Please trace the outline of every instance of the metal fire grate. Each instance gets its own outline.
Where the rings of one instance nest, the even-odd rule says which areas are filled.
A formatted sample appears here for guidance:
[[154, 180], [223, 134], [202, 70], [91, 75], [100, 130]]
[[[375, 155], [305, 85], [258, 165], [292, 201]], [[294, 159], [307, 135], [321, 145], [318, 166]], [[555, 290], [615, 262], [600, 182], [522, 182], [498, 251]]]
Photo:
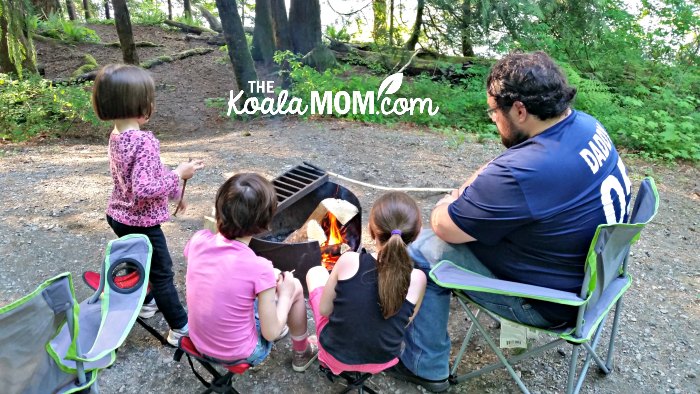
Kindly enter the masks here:
[[279, 212], [311, 192], [328, 180], [328, 174], [322, 169], [304, 161], [303, 164], [294, 167], [273, 180], [272, 182], [276, 191], [278, 202], [277, 212]]

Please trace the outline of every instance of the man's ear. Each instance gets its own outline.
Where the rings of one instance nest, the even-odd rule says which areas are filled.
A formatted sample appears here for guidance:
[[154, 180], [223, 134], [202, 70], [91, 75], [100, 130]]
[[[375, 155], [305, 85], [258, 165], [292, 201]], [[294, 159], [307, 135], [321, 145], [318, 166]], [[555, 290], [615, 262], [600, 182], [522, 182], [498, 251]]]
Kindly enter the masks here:
[[516, 116], [519, 122], [525, 122], [528, 115], [528, 112], [526, 108], [523, 103], [519, 101], [514, 101], [513, 106], [516, 110]]

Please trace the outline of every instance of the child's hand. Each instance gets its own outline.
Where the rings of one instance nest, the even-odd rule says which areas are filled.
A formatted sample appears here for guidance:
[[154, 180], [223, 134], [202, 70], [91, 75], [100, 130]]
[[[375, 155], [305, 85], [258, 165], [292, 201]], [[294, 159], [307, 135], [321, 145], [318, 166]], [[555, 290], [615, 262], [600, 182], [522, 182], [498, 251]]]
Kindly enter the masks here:
[[290, 298], [293, 296], [295, 288], [295, 282], [294, 284], [295, 279], [293, 275], [289, 272], [282, 272], [280, 276], [278, 277], [277, 286], [276, 290], [279, 298]]
[[192, 178], [194, 175], [196, 170], [202, 169], [204, 167], [203, 160], [191, 160], [193, 161], [181, 163], [174, 171], [181, 179], [186, 180]]

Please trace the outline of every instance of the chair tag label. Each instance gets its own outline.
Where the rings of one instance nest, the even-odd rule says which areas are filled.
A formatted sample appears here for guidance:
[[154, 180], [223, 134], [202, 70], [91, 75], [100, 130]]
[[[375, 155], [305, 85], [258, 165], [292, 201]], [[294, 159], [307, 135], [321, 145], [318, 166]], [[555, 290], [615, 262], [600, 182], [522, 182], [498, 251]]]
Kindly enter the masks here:
[[512, 323], [504, 319], [499, 320], [501, 324], [500, 335], [500, 348], [527, 348], [528, 327]]

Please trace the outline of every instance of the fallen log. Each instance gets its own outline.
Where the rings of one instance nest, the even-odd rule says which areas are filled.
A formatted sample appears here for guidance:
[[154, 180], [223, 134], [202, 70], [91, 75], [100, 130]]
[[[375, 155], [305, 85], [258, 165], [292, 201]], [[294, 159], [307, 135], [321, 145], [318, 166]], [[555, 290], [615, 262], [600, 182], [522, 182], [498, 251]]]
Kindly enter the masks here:
[[422, 50], [415, 52], [397, 48], [385, 48], [380, 52], [365, 50], [367, 46], [341, 42], [330, 38], [330, 43], [329, 47], [338, 61], [348, 63], [364, 65], [379, 64], [390, 73], [402, 72], [406, 75], [413, 76], [426, 73], [436, 79], [445, 79], [453, 83], [458, 83], [467, 76], [469, 67], [481, 60], [474, 58], [442, 55], [432, 52]]
[[[170, 55], [165, 55], [142, 62], [140, 66], [145, 69], [149, 69], [161, 64], [172, 62], [176, 60], [179, 60], [198, 55], [205, 55], [215, 50], [213, 48], [200, 47], [194, 48]], [[95, 71], [88, 72], [72, 78], [60, 78], [50, 81], [55, 84], [61, 84], [70, 85], [79, 84], [94, 80], [99, 70], [93, 70]]]
[[214, 16], [211, 12], [201, 5], [195, 5], [202, 15], [207, 21], [211, 29], [219, 33], [223, 32], [222, 26], [218, 18]]
[[216, 34], [217, 32], [208, 28], [201, 27], [189, 25], [183, 23], [170, 20], [164, 20], [163, 23], [167, 25], [179, 28], [182, 32], [188, 33], [201, 34], [206, 32]]
[[215, 50], [212, 48], [206, 48], [201, 47], [197, 48], [194, 48], [170, 55], [165, 55], [152, 59], [143, 62], [139, 65], [145, 69], [149, 69], [157, 65], [163, 64], [197, 55], [205, 55]]
[[[136, 47], [161, 47], [164, 45], [160, 44], [156, 44], [148, 41], [137, 41], [134, 43]], [[96, 43], [96, 44], [110, 47], [121, 48], [121, 45], [119, 41], [114, 41], [116, 42], [104, 43]]]

